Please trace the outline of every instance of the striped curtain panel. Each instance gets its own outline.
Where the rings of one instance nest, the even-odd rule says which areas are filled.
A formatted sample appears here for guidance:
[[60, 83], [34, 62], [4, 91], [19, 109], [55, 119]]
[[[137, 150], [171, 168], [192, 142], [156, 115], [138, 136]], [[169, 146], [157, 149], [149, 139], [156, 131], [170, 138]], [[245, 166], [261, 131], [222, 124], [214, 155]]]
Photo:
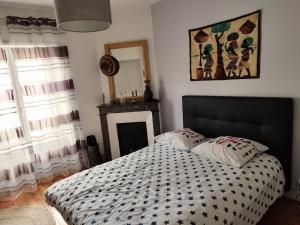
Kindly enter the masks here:
[[0, 111], [0, 125], [1, 123], [0, 130], [0, 141], [1, 145], [5, 146], [6, 144], [15, 142], [17, 144], [23, 141], [23, 132], [19, 118], [18, 112], [17, 111], [17, 107], [15, 99], [15, 94], [13, 90], [11, 78], [9, 69], [7, 59], [5, 52], [1, 48], [0, 53]]
[[[40, 18], [31, 18], [7, 17], [7, 39], [10, 44], [22, 44], [22, 47], [14, 48], [0, 52], [0, 169], [0, 199], [14, 198], [23, 191], [34, 190], [39, 181], [48, 181], [59, 175], [66, 176], [79, 171], [88, 166], [86, 147], [82, 133], [80, 119], [74, 91], [74, 85], [71, 75], [68, 48], [60, 43], [64, 38], [63, 34], [57, 30], [55, 20]], [[9, 68], [8, 60], [12, 66]], [[23, 47], [26, 43], [29, 47]], [[9, 52], [8, 56], [4, 52]]]
[[64, 43], [64, 39], [63, 32], [58, 30], [56, 27], [56, 22], [54, 19], [44, 18], [34, 18], [32, 17], [24, 18], [12, 16], [6, 16], [6, 26], [1, 31], [2, 42], [12, 44], [23, 44], [21, 45], [34, 44], [39, 45], [44, 44], [48, 44], [61, 45]]
[[82, 140], [84, 139], [81, 133], [81, 127], [78, 109], [76, 102], [74, 90], [74, 86], [70, 71], [70, 64], [68, 56], [68, 50], [65, 45], [60, 47], [43, 47], [21, 48], [13, 48], [13, 54], [17, 70], [19, 84], [20, 84], [24, 107], [29, 128], [30, 138], [32, 144], [34, 155], [34, 167], [37, 179], [51, 179], [58, 174], [67, 174], [76, 172], [80, 170], [82, 165], [86, 165], [85, 145]]
[[22, 190], [35, 190], [36, 180], [30, 155], [29, 147], [25, 141], [24, 134], [19, 115], [18, 116], [16, 97], [15, 93], [13, 89], [11, 77], [5, 52], [0, 48], [0, 199], [14, 197]]

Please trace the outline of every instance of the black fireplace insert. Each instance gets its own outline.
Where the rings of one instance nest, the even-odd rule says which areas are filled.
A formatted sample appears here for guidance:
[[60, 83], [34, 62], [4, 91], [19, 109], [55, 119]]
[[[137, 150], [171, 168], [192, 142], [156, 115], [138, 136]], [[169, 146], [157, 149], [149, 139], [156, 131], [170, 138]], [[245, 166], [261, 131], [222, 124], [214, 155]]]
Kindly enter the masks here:
[[146, 126], [146, 122], [134, 122], [130, 123], [118, 123], [117, 126], [117, 130], [119, 143], [120, 151], [121, 156], [123, 156], [131, 153], [144, 147], [148, 146], [147, 130]]

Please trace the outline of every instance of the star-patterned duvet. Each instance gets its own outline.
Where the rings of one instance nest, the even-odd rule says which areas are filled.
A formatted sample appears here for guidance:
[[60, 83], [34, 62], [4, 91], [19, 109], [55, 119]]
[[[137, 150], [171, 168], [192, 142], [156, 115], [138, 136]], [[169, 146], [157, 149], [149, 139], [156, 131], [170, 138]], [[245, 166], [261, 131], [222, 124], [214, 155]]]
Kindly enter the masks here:
[[284, 176], [280, 163], [276, 158], [267, 154], [259, 154], [241, 168], [232, 167], [203, 158], [189, 151], [177, 150], [169, 146], [160, 144], [154, 144], [131, 154], [73, 175], [51, 186], [45, 194], [48, 203], [56, 208], [70, 225], [137, 225], [174, 224], [225, 225], [230, 224], [241, 225], [256, 224], [274, 201], [283, 194]]

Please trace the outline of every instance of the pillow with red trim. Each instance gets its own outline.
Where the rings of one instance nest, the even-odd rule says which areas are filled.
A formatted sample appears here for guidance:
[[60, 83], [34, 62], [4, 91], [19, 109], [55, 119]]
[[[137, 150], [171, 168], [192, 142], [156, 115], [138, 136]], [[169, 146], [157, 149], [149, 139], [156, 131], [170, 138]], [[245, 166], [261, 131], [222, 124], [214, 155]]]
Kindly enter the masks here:
[[262, 152], [269, 148], [257, 142], [248, 139], [237, 137], [226, 136], [222, 136], [217, 138], [210, 140], [195, 147], [191, 150], [196, 154], [202, 156], [227, 165], [231, 165], [235, 167], [241, 167], [255, 156], [258, 152]]
[[189, 150], [200, 144], [205, 138], [203, 135], [196, 132], [188, 128], [185, 128], [181, 129], [175, 130], [168, 132], [167, 132], [157, 136], [154, 138], [155, 142], [170, 145], [176, 149], [183, 150]]

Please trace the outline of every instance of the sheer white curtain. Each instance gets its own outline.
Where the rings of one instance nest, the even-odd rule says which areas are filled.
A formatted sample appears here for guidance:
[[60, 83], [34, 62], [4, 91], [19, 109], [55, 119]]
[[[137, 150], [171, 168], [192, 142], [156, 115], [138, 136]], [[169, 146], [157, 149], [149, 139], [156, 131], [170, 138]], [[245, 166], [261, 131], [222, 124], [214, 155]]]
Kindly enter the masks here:
[[66, 46], [58, 47], [42, 47], [20, 48], [13, 48], [12, 50], [18, 76], [18, 81], [21, 89], [23, 104], [26, 114], [25, 116], [28, 122], [29, 128], [29, 138], [32, 143], [35, 160], [34, 161], [34, 168], [38, 179], [50, 179], [57, 174], [67, 174], [71, 172], [75, 172], [81, 169], [79, 153], [83, 148], [80, 119], [74, 92], [74, 86], [70, 71], [70, 65], [68, 57], [68, 51]]
[[[64, 35], [55, 29], [55, 20], [29, 18], [7, 17], [7, 35], [10, 44], [22, 44], [22, 47], [7, 48], [1, 51], [0, 62], [0, 122], [7, 121], [0, 125], [0, 198], [15, 197], [24, 190], [33, 190], [39, 181], [52, 179], [58, 175], [68, 175], [87, 167], [86, 149], [81, 130], [81, 125], [74, 92], [74, 86], [71, 74], [67, 47], [60, 45]], [[23, 44], [31, 45], [27, 47]]]
[[18, 110], [16, 94], [13, 88], [13, 84], [6, 55], [3, 49], [0, 49], [0, 199], [7, 197], [15, 197], [20, 191], [20, 187], [24, 190], [34, 190], [36, 183], [36, 179], [33, 170], [33, 166], [29, 151], [29, 147], [26, 143], [22, 126], [18, 112]]

